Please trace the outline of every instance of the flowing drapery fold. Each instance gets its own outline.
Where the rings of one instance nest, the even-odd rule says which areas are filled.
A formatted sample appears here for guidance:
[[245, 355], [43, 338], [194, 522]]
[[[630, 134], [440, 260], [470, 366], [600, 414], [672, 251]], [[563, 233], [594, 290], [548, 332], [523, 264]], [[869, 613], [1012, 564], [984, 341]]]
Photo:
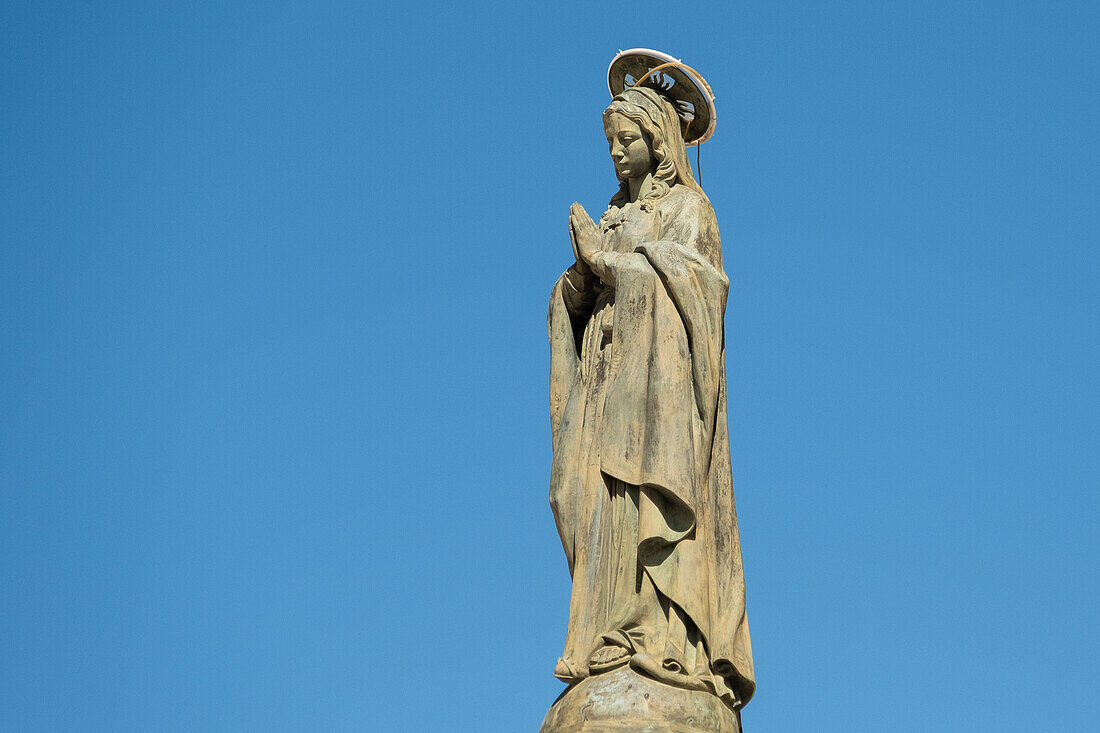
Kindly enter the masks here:
[[[572, 269], [555, 284], [547, 317], [551, 346], [551, 420], [554, 448], [550, 500], [575, 587], [567, 636], [565, 668], [583, 676], [587, 652], [615, 634], [641, 638], [630, 618], [651, 618], [654, 611], [637, 606], [657, 604], [670, 627], [684, 626], [688, 647], [696, 634], [709, 669], [689, 670], [684, 679], [704, 678], [715, 692], [738, 707], [747, 702], [755, 687], [745, 607], [745, 592], [730, 466], [725, 383], [724, 312], [729, 283], [723, 270], [718, 229], [710, 203], [696, 186], [676, 185], [651, 208], [624, 206], [621, 222], [605, 228], [605, 247], [591, 262], [595, 276]], [[608, 595], [631, 593], [629, 584], [615, 581], [619, 576], [635, 580], [636, 596], [627, 602]], [[609, 522], [621, 524], [628, 515], [632, 533], [611, 532]], [[654, 601], [639, 588], [649, 581], [655, 590]], [[602, 587], [577, 589], [578, 581]], [[677, 667], [668, 656], [664, 667]]]

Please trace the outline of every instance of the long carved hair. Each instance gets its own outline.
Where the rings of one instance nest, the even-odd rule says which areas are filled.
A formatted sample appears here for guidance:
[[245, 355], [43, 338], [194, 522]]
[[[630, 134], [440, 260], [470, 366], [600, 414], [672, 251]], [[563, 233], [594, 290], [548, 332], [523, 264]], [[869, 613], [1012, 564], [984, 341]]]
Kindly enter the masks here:
[[[678, 116], [670, 102], [653, 89], [646, 87], [631, 87], [615, 96], [603, 114], [605, 124], [611, 114], [618, 113], [638, 124], [650, 141], [651, 152], [657, 164], [653, 177], [653, 187], [640, 202], [644, 210], [650, 210], [654, 203], [666, 195], [675, 184], [685, 185], [705, 197], [701, 188], [696, 181], [687, 156]], [[627, 181], [620, 179], [620, 188], [608, 203], [612, 207], [621, 207], [629, 203], [629, 187]]]

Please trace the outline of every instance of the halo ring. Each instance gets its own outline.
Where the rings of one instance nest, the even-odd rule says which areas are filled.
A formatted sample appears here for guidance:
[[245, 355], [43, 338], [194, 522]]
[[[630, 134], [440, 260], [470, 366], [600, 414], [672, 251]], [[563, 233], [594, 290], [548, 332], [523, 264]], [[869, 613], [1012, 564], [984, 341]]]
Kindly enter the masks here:
[[635, 48], [619, 52], [612, 60], [608, 68], [608, 89], [613, 97], [631, 86], [640, 85], [651, 87], [669, 99], [679, 114], [685, 142], [688, 146], [698, 145], [706, 141], [713, 135], [717, 119], [713, 93], [709, 85], [698, 72], [685, 65], [678, 59], [659, 51], [643, 48]]

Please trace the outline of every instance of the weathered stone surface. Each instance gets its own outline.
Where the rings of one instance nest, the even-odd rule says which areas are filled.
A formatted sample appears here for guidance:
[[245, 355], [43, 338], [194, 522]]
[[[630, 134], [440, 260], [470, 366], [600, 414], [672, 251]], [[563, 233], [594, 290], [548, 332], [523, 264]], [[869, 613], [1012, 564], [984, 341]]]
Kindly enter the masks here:
[[574, 261], [556, 282], [549, 305], [551, 425], [554, 449], [549, 498], [573, 583], [564, 647], [553, 674], [572, 687], [553, 707], [542, 730], [548, 733], [583, 731], [737, 731], [734, 712], [751, 699], [755, 686], [730, 459], [726, 393], [724, 316], [729, 285], [715, 212], [694, 175], [686, 154], [681, 102], [675, 85], [640, 86], [618, 90], [602, 119], [619, 188], [597, 222], [576, 202], [568, 218]]
[[553, 704], [542, 725], [539, 733], [740, 733], [740, 727], [733, 711], [712, 694], [673, 687], [638, 674], [626, 667], [614, 671], [590, 677], [571, 687]]

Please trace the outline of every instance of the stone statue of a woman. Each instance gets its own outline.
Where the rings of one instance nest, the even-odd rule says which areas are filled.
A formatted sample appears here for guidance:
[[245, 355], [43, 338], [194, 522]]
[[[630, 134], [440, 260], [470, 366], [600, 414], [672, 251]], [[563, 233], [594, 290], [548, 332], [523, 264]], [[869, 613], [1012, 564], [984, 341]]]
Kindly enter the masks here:
[[[564, 652], [554, 674], [570, 686], [545, 718], [543, 732], [603, 730], [595, 720], [643, 722], [648, 730], [739, 731], [738, 712], [754, 692], [753, 666], [745, 608], [745, 592], [730, 466], [723, 324], [728, 285], [714, 211], [691, 171], [675, 100], [651, 86], [633, 86], [617, 94], [602, 116], [619, 187], [598, 224], [577, 203], [571, 207], [569, 227], [576, 261], [553, 286], [548, 321], [551, 349], [551, 418], [554, 449], [550, 501], [573, 581]], [[638, 691], [636, 705], [626, 689]]]

